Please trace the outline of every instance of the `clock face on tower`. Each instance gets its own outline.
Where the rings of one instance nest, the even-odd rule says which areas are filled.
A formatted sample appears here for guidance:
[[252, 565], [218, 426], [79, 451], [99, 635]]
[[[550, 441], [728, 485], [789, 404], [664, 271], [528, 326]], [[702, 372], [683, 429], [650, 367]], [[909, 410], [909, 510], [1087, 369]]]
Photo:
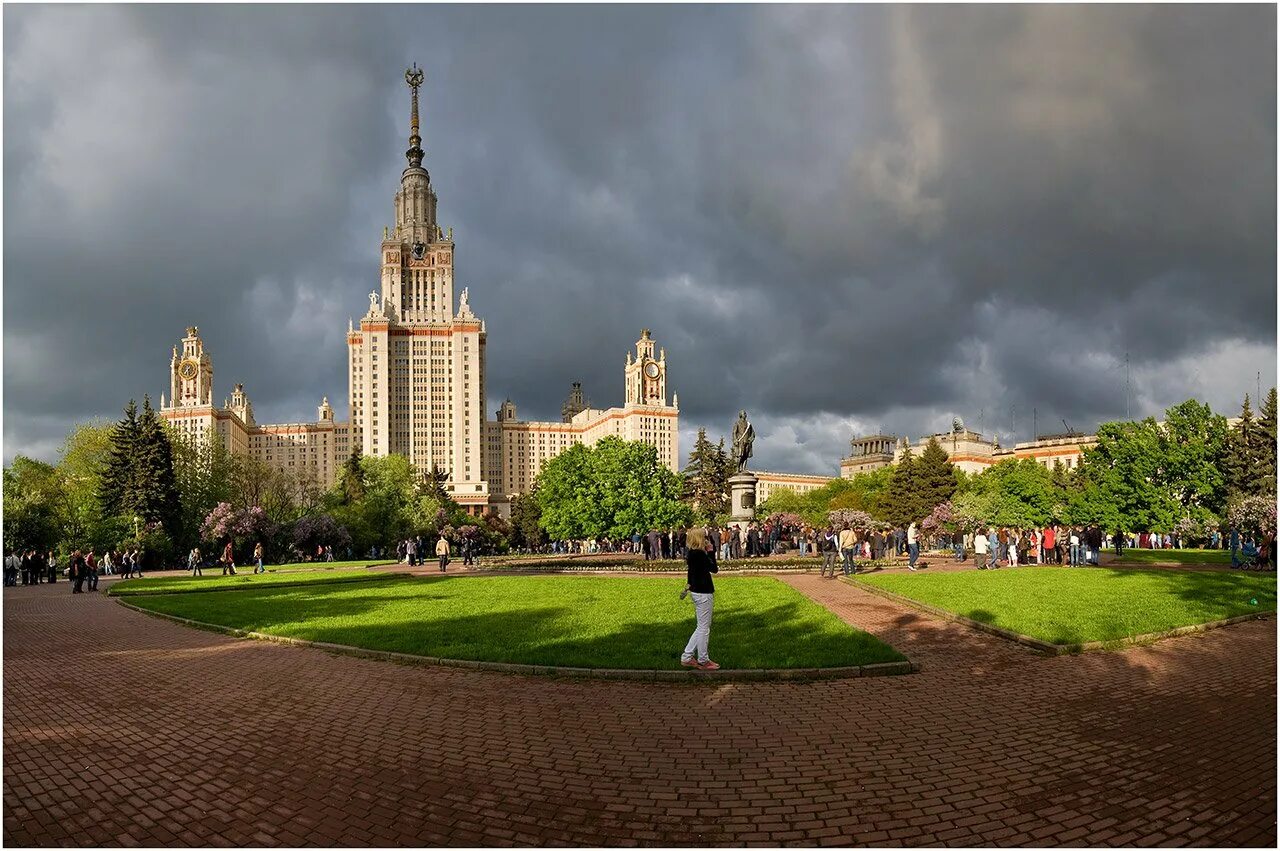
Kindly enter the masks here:
[[179, 374], [182, 379], [187, 380], [192, 380], [198, 375], [198, 364], [192, 359], [183, 360], [179, 368]]
[[659, 368], [656, 362], [650, 361], [645, 365], [645, 375], [651, 379], [656, 379], [659, 374]]

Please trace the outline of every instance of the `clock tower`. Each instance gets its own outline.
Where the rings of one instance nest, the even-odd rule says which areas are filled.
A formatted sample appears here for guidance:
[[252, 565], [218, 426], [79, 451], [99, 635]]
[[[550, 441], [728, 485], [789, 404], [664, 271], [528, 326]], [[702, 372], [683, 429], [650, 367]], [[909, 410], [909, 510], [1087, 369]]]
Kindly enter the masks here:
[[629, 352], [625, 369], [626, 390], [624, 400], [626, 404], [649, 405], [666, 405], [666, 372], [665, 349], [658, 350], [658, 356], [654, 356], [655, 346], [650, 330], [646, 328], [637, 342], [635, 360]]
[[186, 328], [186, 334], [181, 343], [181, 349], [174, 347], [171, 362], [171, 406], [175, 408], [209, 406], [212, 402], [212, 383], [213, 371], [210, 357], [205, 351], [196, 326]]

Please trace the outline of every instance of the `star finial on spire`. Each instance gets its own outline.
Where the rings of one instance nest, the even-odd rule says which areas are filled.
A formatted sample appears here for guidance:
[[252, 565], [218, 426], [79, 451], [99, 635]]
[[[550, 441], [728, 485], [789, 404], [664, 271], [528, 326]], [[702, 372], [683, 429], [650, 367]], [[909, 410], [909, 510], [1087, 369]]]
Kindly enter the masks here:
[[420, 144], [418, 90], [425, 80], [424, 72], [416, 66], [416, 61], [412, 67], [405, 72], [405, 79], [412, 91], [411, 104], [411, 124], [410, 147], [405, 153], [411, 168], [420, 168], [424, 154]]

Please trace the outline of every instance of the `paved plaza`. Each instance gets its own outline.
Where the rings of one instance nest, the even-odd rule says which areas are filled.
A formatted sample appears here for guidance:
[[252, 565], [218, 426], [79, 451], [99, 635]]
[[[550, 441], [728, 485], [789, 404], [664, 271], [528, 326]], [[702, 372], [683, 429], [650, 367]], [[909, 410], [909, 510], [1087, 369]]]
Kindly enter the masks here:
[[1274, 617], [1117, 652], [1044, 659], [1026, 648], [909, 610], [845, 584], [807, 574], [782, 579], [847, 620], [887, 641], [923, 667], [917, 675], [822, 682], [682, 685], [560, 680], [387, 663], [199, 631], [125, 609], [101, 594], [71, 597], [69, 584], [4, 591], [4, 840], [7, 845], [483, 845], [497, 844], [1268, 845], [1276, 843], [1276, 628]]

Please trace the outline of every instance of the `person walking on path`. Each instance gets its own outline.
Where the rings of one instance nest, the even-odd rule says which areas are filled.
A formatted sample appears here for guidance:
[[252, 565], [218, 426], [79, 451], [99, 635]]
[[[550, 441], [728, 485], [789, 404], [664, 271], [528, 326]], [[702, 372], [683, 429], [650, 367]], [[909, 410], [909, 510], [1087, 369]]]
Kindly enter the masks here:
[[221, 560], [222, 566], [222, 575], [236, 575], [233, 553], [232, 541], [229, 538], [224, 547]]
[[440, 572], [446, 572], [448, 562], [450, 553], [450, 547], [449, 543], [444, 536], [440, 536], [435, 549], [436, 554], [439, 559]]
[[188, 569], [191, 570], [192, 576], [202, 576], [201, 563], [201, 555], [198, 548], [194, 548], [189, 552], [188, 559]]
[[714, 589], [712, 574], [719, 572], [713, 555], [706, 551], [705, 537], [701, 529], [690, 530], [686, 557], [687, 569], [687, 590], [694, 604], [696, 619], [696, 626], [681, 655], [681, 664], [686, 667], [695, 667], [702, 670], [717, 670], [720, 666], [709, 658], [709, 639], [713, 609]]
[[1240, 533], [1238, 527], [1233, 525], [1230, 529], [1229, 538], [1229, 542], [1231, 553], [1231, 568], [1238, 569], [1242, 563], [1239, 557], [1241, 546]]
[[978, 569], [983, 570], [987, 569], [987, 558], [989, 543], [985, 531], [982, 527], [978, 527], [974, 535], [973, 546], [974, 550], [975, 564]]
[[474, 561], [473, 554], [473, 546], [470, 538], [464, 537], [460, 545], [463, 559], [464, 566], [473, 565]]
[[908, 567], [910, 571], [917, 571], [916, 565], [919, 555], [918, 530], [916, 522], [912, 521], [909, 525], [906, 531], [906, 536], [909, 559]]
[[89, 590], [92, 592], [97, 590], [98, 582], [98, 561], [92, 548], [85, 558], [85, 564], [89, 586]]
[[263, 563], [264, 555], [264, 549], [262, 543], [258, 542], [255, 546], [253, 553], [253, 557], [256, 565], [254, 571], [255, 575], [265, 573], [265, 568]]
[[72, 592], [74, 594], [83, 593], [83, 585], [85, 578], [84, 558], [78, 549], [71, 554], [69, 572], [70, 570], [70, 576], [74, 581]]
[[856, 565], [854, 561], [854, 552], [857, 541], [856, 534], [847, 522], [840, 531], [838, 540], [839, 548], [843, 558], [843, 572], [846, 576], [856, 573]]
[[834, 580], [838, 553], [838, 537], [833, 527], [828, 526], [825, 531], [821, 534], [820, 541], [823, 563], [820, 573], [820, 577], [827, 576], [829, 570], [829, 577]]

